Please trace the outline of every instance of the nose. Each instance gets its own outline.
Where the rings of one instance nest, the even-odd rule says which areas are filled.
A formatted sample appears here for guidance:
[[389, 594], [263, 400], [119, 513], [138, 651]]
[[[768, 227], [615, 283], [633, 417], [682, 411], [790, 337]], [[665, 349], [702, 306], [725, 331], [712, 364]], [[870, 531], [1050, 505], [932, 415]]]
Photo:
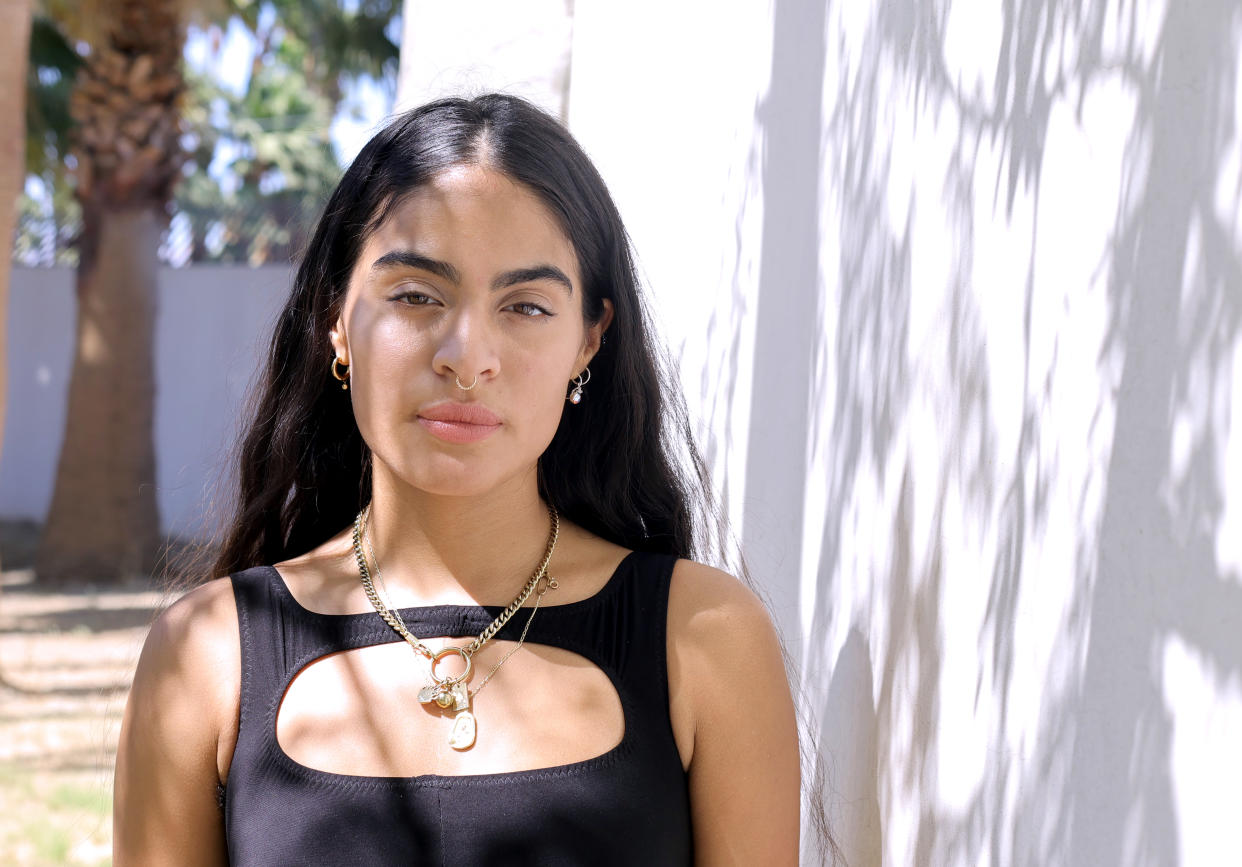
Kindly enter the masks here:
[[486, 311], [473, 309], [464, 305], [445, 317], [443, 329], [439, 335], [433, 362], [433, 370], [452, 384], [455, 379], [461, 383], [484, 382], [495, 378], [499, 372], [498, 336], [495, 332]]

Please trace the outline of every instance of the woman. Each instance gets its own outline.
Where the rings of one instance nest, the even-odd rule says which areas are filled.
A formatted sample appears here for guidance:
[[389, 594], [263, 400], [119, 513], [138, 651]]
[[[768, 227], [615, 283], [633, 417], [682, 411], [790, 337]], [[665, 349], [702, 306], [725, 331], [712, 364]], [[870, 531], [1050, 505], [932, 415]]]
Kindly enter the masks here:
[[146, 641], [125, 715], [117, 761], [114, 846], [116, 864], [795, 864], [798, 850], [799, 764], [795, 717], [777, 636], [761, 603], [735, 578], [693, 561], [695, 474], [679, 471], [679, 450], [699, 466], [670, 377], [660, 377], [622, 223], [598, 173], [561, 125], [518, 98], [493, 95], [439, 101], [399, 116], [363, 149], [328, 202], [276, 329], [265, 376], [242, 447], [238, 506], [211, 581], [187, 594], [160, 617]]

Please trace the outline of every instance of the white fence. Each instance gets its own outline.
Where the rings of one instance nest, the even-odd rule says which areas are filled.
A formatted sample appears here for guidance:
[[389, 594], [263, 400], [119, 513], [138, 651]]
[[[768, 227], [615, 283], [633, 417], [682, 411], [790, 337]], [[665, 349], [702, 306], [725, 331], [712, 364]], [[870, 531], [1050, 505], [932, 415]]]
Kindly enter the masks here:
[[[264, 355], [266, 339], [293, 275], [288, 267], [202, 266], [161, 270], [156, 342], [156, 437], [158, 500], [165, 531], [187, 535], [200, 534], [203, 508], [215, 480], [224, 469], [243, 395]], [[64, 426], [67, 389], [72, 362], [75, 307], [73, 296], [74, 273], [70, 270], [16, 268], [12, 276], [8, 356], [8, 407], [0, 465], [0, 517], [42, 520], [49, 505]]]

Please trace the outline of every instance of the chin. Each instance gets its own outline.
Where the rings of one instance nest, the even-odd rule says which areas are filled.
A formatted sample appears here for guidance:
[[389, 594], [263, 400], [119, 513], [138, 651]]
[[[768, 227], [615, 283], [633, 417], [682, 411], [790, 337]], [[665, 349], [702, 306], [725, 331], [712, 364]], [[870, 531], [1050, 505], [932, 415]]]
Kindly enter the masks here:
[[496, 465], [494, 460], [437, 457], [434, 461], [420, 460], [417, 464], [394, 469], [395, 479], [413, 488], [430, 495], [456, 497], [473, 497], [485, 495], [496, 491], [522, 473], [508, 472]]
[[393, 450], [382, 448], [372, 453], [376, 475], [384, 475], [390, 483], [434, 496], [457, 497], [475, 497], [537, 484], [537, 458], [548, 445], [540, 441], [508, 442], [487, 441], [476, 445], [446, 446], [438, 442], [427, 443], [418, 437], [401, 443]]

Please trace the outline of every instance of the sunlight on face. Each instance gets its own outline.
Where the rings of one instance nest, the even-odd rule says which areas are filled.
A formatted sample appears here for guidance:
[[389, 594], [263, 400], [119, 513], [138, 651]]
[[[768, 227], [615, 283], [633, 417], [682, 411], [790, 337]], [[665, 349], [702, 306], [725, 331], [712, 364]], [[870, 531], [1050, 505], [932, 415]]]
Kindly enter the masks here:
[[560, 424], [568, 382], [582, 371], [597, 348], [606, 321], [590, 327], [584, 320], [582, 290], [575, 250], [553, 215], [531, 191], [491, 168], [463, 165], [440, 174], [407, 197], [367, 241], [354, 268], [341, 315], [330, 337], [337, 356], [350, 363], [350, 391], [358, 427], [374, 454], [377, 481], [383, 474], [426, 493], [465, 496], [480, 494], [529, 475]]

